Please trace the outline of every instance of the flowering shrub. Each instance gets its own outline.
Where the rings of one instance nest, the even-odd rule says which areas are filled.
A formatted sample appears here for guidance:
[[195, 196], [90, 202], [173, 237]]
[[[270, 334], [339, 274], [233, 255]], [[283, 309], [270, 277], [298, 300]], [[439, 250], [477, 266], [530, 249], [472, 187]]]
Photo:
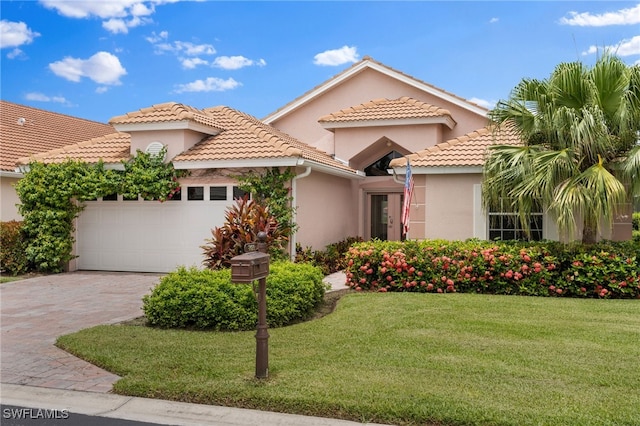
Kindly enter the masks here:
[[434, 292], [440, 293], [469, 292], [488, 294], [587, 297], [640, 298], [640, 267], [637, 244], [625, 243], [602, 243], [591, 247], [567, 246], [553, 242], [522, 243], [469, 240], [464, 242], [454, 241], [427, 240], [423, 241], [390, 242], [372, 241], [353, 245], [347, 254], [347, 283], [356, 290]]

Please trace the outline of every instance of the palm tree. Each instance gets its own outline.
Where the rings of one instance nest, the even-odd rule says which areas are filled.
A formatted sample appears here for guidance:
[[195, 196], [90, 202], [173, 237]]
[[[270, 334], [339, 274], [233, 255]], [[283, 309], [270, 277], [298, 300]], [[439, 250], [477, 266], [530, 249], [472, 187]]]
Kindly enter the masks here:
[[610, 226], [613, 218], [622, 204], [631, 202], [634, 196], [640, 195], [640, 65], [629, 66], [613, 55], [606, 53], [590, 68], [579, 62], [562, 63], [556, 67], [549, 78], [544, 80], [524, 79], [516, 86], [507, 100], [499, 102], [488, 115], [496, 132], [514, 132], [522, 141], [521, 145], [494, 145], [489, 149], [483, 172], [483, 202], [485, 209], [500, 205], [518, 214], [524, 228], [528, 232], [529, 217], [536, 207], [542, 205], [556, 219], [560, 232], [572, 238], [581, 223], [583, 243], [594, 243], [602, 226]]

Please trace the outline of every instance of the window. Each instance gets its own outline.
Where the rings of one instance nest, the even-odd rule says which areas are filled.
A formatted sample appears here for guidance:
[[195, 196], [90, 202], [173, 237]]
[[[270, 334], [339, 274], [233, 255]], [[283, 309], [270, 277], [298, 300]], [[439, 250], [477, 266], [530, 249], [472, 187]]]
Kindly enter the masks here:
[[233, 188], [233, 198], [236, 199], [242, 198], [249, 193], [240, 189], [239, 187], [235, 186]]
[[210, 190], [210, 195], [209, 199], [212, 201], [223, 201], [227, 199], [227, 187], [225, 186], [213, 186], [209, 188]]
[[204, 187], [200, 186], [198, 187], [188, 187], [187, 190], [187, 199], [190, 201], [204, 200]]
[[531, 214], [529, 225], [530, 237], [527, 236], [522, 223], [517, 213], [507, 213], [503, 211], [496, 211], [501, 209], [491, 209], [489, 213], [489, 240], [543, 240], [543, 214], [541, 208], [537, 208], [535, 212]]
[[391, 160], [402, 157], [402, 154], [394, 150], [390, 152], [386, 155], [378, 160], [374, 163], [364, 168], [366, 176], [385, 176], [389, 175], [388, 170]]

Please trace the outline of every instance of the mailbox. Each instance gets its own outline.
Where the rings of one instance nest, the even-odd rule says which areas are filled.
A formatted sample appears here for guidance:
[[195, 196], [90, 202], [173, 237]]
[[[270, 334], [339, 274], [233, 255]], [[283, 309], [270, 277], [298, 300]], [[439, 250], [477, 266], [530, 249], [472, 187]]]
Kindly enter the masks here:
[[239, 283], [249, 283], [259, 279], [266, 278], [269, 272], [269, 255], [261, 252], [253, 251], [236, 256], [231, 259], [231, 266], [232, 282]]

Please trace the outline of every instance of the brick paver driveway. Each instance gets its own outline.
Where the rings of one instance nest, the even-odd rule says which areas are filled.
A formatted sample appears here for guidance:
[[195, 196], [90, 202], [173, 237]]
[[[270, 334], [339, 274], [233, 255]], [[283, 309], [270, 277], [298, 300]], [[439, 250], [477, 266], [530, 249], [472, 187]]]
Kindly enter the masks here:
[[115, 323], [141, 316], [142, 296], [149, 293], [151, 288], [159, 282], [160, 274], [86, 272], [74, 272], [34, 278], [0, 285], [1, 328], [0, 382], [53, 388], [101, 392], [108, 392], [119, 377], [81, 360], [54, 346], [57, 337], [99, 324]]

